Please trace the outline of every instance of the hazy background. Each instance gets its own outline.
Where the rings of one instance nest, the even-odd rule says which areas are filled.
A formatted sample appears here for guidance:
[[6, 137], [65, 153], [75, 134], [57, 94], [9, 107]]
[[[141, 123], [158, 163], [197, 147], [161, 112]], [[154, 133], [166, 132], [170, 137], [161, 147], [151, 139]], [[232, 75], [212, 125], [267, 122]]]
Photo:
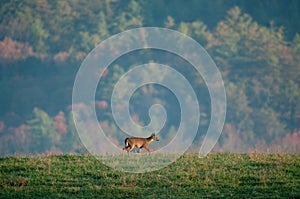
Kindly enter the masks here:
[[[214, 150], [228, 152], [300, 152], [300, 34], [300, 0], [255, 0], [249, 1], [197, 0], [183, 1], [156, 0], [152, 1], [140, 0], [94, 0], [90, 1], [68, 0], [64, 1], [52, 0], [5, 0], [0, 2], [0, 156], [24, 154], [85, 152], [75, 129], [70, 108], [73, 84], [76, 73], [86, 55], [99, 43], [114, 34], [137, 27], [152, 26], [164, 27], [179, 31], [190, 36], [196, 40], [209, 52], [222, 74], [225, 84], [228, 106], [226, 121], [223, 132]], [[110, 96], [113, 87], [121, 75], [134, 65], [143, 64], [144, 60], [170, 65], [186, 76], [196, 91], [201, 110], [201, 116], [199, 132], [192, 149], [196, 149], [208, 125], [210, 116], [210, 101], [207, 89], [201, 77], [196, 76], [191, 66], [183, 60], [165, 52], [144, 50], [120, 58], [111, 65], [98, 87], [95, 100], [97, 115], [102, 128], [110, 133], [110, 140], [121, 146], [125, 137], [114, 136], [119, 130], [112, 118], [110, 107]], [[144, 125], [149, 122], [148, 109], [154, 102], [164, 105], [168, 113], [168, 120], [160, 136], [167, 140], [171, 140], [178, 127], [180, 108], [174, 95], [166, 89], [159, 86], [149, 85], [143, 87], [136, 92], [131, 101], [131, 111], [134, 121]], [[85, 106], [83, 103], [76, 106]]]

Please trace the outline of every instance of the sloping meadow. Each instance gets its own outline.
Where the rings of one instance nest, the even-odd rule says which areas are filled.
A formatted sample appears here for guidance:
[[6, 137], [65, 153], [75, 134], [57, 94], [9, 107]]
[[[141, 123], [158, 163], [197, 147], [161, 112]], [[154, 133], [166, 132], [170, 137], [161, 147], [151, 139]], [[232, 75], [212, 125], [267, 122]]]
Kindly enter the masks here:
[[[131, 173], [119, 171], [106, 166], [97, 160], [95, 157], [87, 155], [83, 156], [73, 155], [28, 157], [8, 157], [0, 159], [0, 198], [79, 198], [154, 198], [192, 198], [215, 197], [251, 198], [255, 197], [266, 198], [296, 198], [300, 196], [300, 155], [286, 154], [211, 154], [204, 158], [200, 158], [195, 154], [186, 154], [178, 160], [162, 169], [156, 171], [141, 173]], [[138, 164], [138, 161], [142, 162], [145, 157], [138, 155], [122, 156], [114, 157], [121, 161], [130, 161], [134, 164]], [[167, 155], [158, 154], [150, 156], [154, 160], [160, 160]]]

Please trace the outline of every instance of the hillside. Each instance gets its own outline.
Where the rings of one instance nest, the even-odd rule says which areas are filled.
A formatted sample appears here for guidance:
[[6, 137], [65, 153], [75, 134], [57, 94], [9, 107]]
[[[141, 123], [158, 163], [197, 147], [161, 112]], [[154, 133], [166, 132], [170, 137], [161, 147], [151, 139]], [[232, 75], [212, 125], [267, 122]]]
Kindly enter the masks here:
[[[203, 46], [216, 64], [223, 78], [227, 99], [226, 119], [222, 134], [214, 151], [236, 152], [261, 151], [300, 153], [300, 34], [299, 12], [300, 0], [254, 0], [250, 2], [237, 0], [228, 1], [218, 0], [209, 1], [205, 0], [175, 0], [171, 3], [167, 0], [93, 0], [89, 1], [59, 0], [26, 0], [22, 1], [6, 0], [0, 2], [0, 156], [21, 154], [62, 153], [82, 153], [86, 150], [81, 144], [73, 121], [72, 105], [89, 106], [90, 104], [72, 104], [72, 92], [76, 75], [83, 60], [95, 46], [116, 34], [134, 28], [153, 26], [171, 29], [189, 36]], [[127, 134], [120, 130], [113, 117], [111, 107], [111, 97], [114, 86], [123, 74], [138, 65], [153, 62], [168, 65], [180, 72], [189, 81], [197, 96], [202, 117], [191, 122], [200, 123], [194, 143], [198, 147], [200, 142], [208, 128], [211, 116], [211, 101], [207, 86], [199, 74], [197, 75], [190, 64], [171, 53], [152, 50], [143, 50], [127, 54], [111, 63], [96, 90], [94, 102], [98, 121], [89, 126], [91, 131], [100, 124], [120, 148]], [[168, 116], [165, 125], [160, 132], [160, 139], [166, 142], [174, 136], [180, 126], [180, 106], [174, 94], [167, 89], [153, 84], [143, 86], [135, 92], [130, 102], [130, 111], [132, 120], [141, 125], [147, 125], [150, 120], [148, 112], [152, 104], [160, 104], [164, 107]], [[161, 79], [165, 78], [161, 71], [155, 71]], [[147, 79], [146, 73], [141, 79]], [[119, 51], [112, 47], [111, 51]]]

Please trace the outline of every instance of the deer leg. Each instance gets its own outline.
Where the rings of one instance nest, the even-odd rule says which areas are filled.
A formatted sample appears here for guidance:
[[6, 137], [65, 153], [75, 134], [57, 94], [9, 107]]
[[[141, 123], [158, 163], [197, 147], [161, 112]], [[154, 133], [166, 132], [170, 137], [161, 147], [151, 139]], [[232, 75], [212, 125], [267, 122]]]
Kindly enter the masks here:
[[128, 146], [123, 147], [122, 155], [124, 156], [124, 152], [126, 149], [126, 151], [130, 150], [131, 146], [130, 145]]
[[128, 154], [129, 155], [130, 155], [130, 151], [135, 147], [128, 146], [127, 150]]
[[124, 150], [126, 150], [126, 146], [122, 148], [122, 155], [124, 158]]
[[144, 147], [148, 152], [149, 154], [150, 152], [150, 148], [149, 150], [148, 146], [144, 146]]

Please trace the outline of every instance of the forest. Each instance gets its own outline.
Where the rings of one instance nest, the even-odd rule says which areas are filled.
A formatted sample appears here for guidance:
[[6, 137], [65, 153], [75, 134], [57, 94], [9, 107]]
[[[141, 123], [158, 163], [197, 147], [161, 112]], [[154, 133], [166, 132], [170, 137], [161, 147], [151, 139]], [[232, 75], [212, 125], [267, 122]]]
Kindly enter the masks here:
[[[55, 153], [86, 153], [85, 147], [81, 143], [75, 128], [71, 109], [72, 101], [72, 92], [75, 76], [82, 62], [91, 50], [101, 42], [113, 35], [129, 29], [141, 27], [163, 27], [178, 31], [191, 37], [201, 44], [211, 56], [221, 72], [225, 85], [227, 100], [227, 109], [226, 120], [222, 134], [214, 150], [222, 152], [234, 152], [243, 153], [251, 151], [262, 152], [283, 152], [300, 153], [300, 147], [300, 25], [300, 1], [296, 0], [254, 0], [250, 1], [238, 0], [229, 1], [215, 0], [210, 1], [200, 0], [192, 0], [188, 1], [178, 0], [171, 1], [167, 0], [93, 0], [89, 1], [69, 0], [62, 1], [56, 0], [2, 0], [0, 6], [0, 156], [26, 154]], [[121, 58], [111, 65], [94, 97], [99, 124], [110, 133], [116, 144], [122, 146], [124, 137], [113, 137], [119, 130], [113, 120], [110, 107], [110, 99], [113, 87], [120, 77], [134, 65], [139, 64], [141, 60], [136, 60], [130, 54], [125, 58]], [[178, 121], [173, 115], [179, 111], [177, 102], [170, 93], [157, 86], [147, 85], [135, 94], [132, 100], [132, 118], [142, 124], [148, 123], [148, 108], [154, 101], [165, 105], [169, 117], [160, 136], [169, 137], [178, 129]], [[198, 131], [205, 131], [209, 122], [210, 102], [207, 98], [207, 89], [203, 81], [194, 77], [191, 70], [179, 60], [170, 60], [170, 55], [155, 51], [136, 52], [150, 61], [158, 61], [172, 64], [188, 78], [197, 92], [197, 97], [202, 98], [199, 105], [204, 114]], [[195, 149], [201, 137], [199, 135], [195, 141]]]

